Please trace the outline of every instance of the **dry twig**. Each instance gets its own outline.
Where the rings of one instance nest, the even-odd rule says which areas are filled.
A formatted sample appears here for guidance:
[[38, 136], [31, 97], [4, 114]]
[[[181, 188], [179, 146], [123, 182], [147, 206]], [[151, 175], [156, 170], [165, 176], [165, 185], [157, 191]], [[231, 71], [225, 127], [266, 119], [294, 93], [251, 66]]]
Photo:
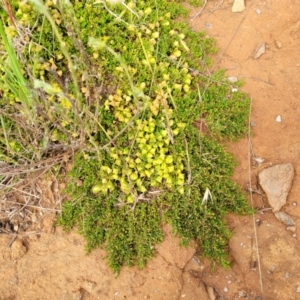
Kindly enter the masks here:
[[[248, 126], [248, 178], [250, 187], [252, 186], [251, 173], [251, 162], [253, 153], [251, 139], [250, 140], [251, 132], [251, 128], [250, 123], [252, 104], [252, 98], [251, 98], [249, 115]], [[255, 216], [254, 215], [252, 216], [254, 232], [256, 249], [257, 260], [258, 264], [259, 278], [260, 286], [262, 294], [263, 294], [263, 287], [262, 274], [261, 267], [259, 250], [258, 243], [258, 238], [257, 233], [255, 220]], [[253, 198], [253, 194], [251, 190], [250, 191], [250, 198], [252, 207], [254, 207]]]

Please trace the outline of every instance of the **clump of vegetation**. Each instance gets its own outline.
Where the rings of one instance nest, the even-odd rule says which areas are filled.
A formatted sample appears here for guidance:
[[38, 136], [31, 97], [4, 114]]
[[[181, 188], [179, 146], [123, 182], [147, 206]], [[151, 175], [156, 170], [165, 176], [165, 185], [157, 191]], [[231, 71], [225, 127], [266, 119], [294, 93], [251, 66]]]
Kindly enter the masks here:
[[[214, 41], [202, 33], [192, 32], [186, 24], [175, 20], [187, 12], [179, 5], [168, 1], [126, 1], [112, 5], [107, 1], [68, 1], [64, 2], [31, 0], [26, 2], [13, 1], [3, 14], [0, 29], [2, 38], [1, 51], [0, 84], [2, 96], [0, 105], [2, 130], [1, 160], [14, 165], [60, 158], [63, 154], [76, 152], [72, 169], [68, 175], [67, 193], [69, 200], [65, 202], [58, 223], [68, 230], [76, 226], [87, 241], [88, 252], [99, 246], [106, 248], [109, 266], [117, 273], [123, 265], [144, 266], [148, 258], [155, 254], [154, 247], [163, 239], [162, 222], [170, 223], [185, 245], [196, 239], [203, 255], [224, 266], [228, 265], [226, 247], [231, 233], [226, 226], [225, 217], [228, 212], [249, 213], [250, 209], [239, 187], [230, 180], [235, 164], [234, 160], [217, 141], [224, 139], [234, 140], [244, 134], [249, 108], [249, 98], [229, 83], [222, 70], [207, 76], [211, 61], [208, 55], [216, 52]], [[204, 123], [209, 129], [205, 134], [201, 128]]]

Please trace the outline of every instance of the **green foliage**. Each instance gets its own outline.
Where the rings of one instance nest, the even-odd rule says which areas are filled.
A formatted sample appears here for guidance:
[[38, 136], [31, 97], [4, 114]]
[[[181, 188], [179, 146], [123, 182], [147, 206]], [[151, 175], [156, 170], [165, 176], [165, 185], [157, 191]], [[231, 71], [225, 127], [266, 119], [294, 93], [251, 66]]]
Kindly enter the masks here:
[[[187, 1], [190, 5], [195, 6], [200, 6], [204, 4], [204, 1], [202, 0], [189, 0]], [[175, 0], [175, 2], [179, 2], [179, 3], [183, 1], [179, 0]]]
[[188, 129], [190, 133], [188, 137], [190, 166], [191, 172], [191, 182], [187, 186], [185, 195], [182, 196], [177, 194], [167, 196], [167, 204], [169, 208], [166, 212], [166, 218], [172, 225], [176, 233], [182, 238], [183, 244], [188, 244], [192, 239], [196, 239], [203, 255], [211, 258], [213, 262], [218, 262], [227, 267], [228, 262], [226, 259], [226, 246], [231, 235], [227, 227], [224, 219], [229, 210], [239, 214], [247, 214], [252, 212], [250, 208], [246, 205], [246, 200], [241, 191], [240, 187], [233, 183], [230, 179], [234, 170], [234, 161], [232, 156], [224, 151], [224, 149], [213, 140], [204, 136], [199, 139], [199, 133], [194, 127]]
[[[241, 191], [231, 180], [235, 160], [217, 143], [217, 139], [236, 139], [246, 132], [246, 123], [249, 110], [249, 100], [246, 95], [232, 89], [239, 87], [228, 82], [223, 72], [219, 71], [209, 76], [207, 71], [211, 64], [209, 55], [216, 52], [215, 43], [203, 33], [196, 33], [190, 30], [186, 24], [174, 20], [187, 13], [181, 6], [169, 1], [141, 1], [110, 5], [104, 1], [82, 1], [58, 2], [33, 0], [27, 2], [11, 1], [16, 15], [21, 25], [31, 30], [21, 49], [15, 50], [20, 59], [19, 71], [28, 82], [28, 88], [37, 114], [34, 126], [29, 127], [24, 116], [19, 138], [16, 131], [17, 120], [13, 117], [19, 109], [15, 91], [7, 83], [3, 76], [9, 68], [10, 59], [7, 47], [2, 59], [3, 63], [0, 67], [0, 81], [5, 99], [10, 99], [9, 107], [3, 102], [1, 108], [4, 116], [2, 120], [2, 153], [4, 160], [9, 161], [9, 146], [14, 148], [17, 158], [24, 157], [29, 161], [42, 159], [52, 154], [48, 150], [58, 145], [71, 147], [80, 145], [72, 170], [68, 173], [68, 186], [66, 192], [70, 199], [64, 203], [62, 214], [58, 221], [67, 231], [77, 226], [80, 233], [86, 238], [88, 252], [99, 246], [106, 248], [108, 263], [117, 273], [123, 265], [136, 265], [143, 267], [148, 259], [154, 254], [154, 245], [164, 239], [161, 227], [162, 220], [172, 224], [175, 233], [181, 237], [184, 245], [196, 238], [203, 255], [227, 267], [226, 248], [231, 233], [226, 226], [225, 217], [228, 212], [245, 213], [251, 212]], [[18, 41], [19, 35], [6, 17], [7, 44]], [[194, 128], [194, 121], [203, 117], [209, 128], [209, 134], [204, 135]], [[11, 128], [15, 135], [7, 134]]]
[[[130, 266], [135, 264], [141, 267], [145, 265], [147, 259], [154, 254], [154, 245], [162, 241], [163, 237], [161, 226], [161, 214], [156, 201], [145, 201], [137, 205], [134, 209], [128, 204], [118, 201], [119, 192], [115, 191], [104, 196], [95, 197], [91, 192], [92, 186], [99, 180], [98, 171], [101, 165], [98, 159], [90, 159], [86, 160], [80, 153], [75, 158], [73, 170], [69, 174], [71, 180], [67, 191], [75, 199], [71, 202], [66, 202], [63, 208], [63, 212], [59, 222], [65, 229], [70, 230], [77, 222], [79, 227], [79, 232], [87, 239], [87, 250], [90, 251], [96, 247], [103, 245], [107, 251], [107, 257], [110, 267], [117, 273], [124, 264]], [[80, 179], [80, 185], [77, 184]]]
[[247, 119], [249, 112], [249, 98], [235, 87], [234, 88], [228, 83], [224, 77], [224, 71], [219, 71], [212, 76], [207, 80], [217, 82], [223, 82], [223, 85], [214, 84], [210, 84], [203, 96], [202, 114], [207, 114], [206, 120], [213, 135], [222, 138], [227, 138], [234, 140], [246, 133], [247, 128], [243, 125]]

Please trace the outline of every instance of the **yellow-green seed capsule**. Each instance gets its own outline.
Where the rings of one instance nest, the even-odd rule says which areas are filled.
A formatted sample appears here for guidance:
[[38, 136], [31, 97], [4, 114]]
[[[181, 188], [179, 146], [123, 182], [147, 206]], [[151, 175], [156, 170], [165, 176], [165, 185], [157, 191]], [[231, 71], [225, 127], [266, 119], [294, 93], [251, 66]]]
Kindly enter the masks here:
[[134, 197], [132, 195], [128, 195], [127, 198], [127, 202], [129, 203], [133, 203], [134, 201]]
[[102, 185], [97, 185], [93, 186], [91, 191], [93, 194], [97, 194], [101, 192], [102, 190]]
[[135, 173], [133, 173], [130, 175], [130, 179], [133, 181], [137, 180], [138, 179], [138, 175]]
[[173, 163], [173, 156], [172, 155], [168, 155], [165, 160], [166, 163], [169, 164]]

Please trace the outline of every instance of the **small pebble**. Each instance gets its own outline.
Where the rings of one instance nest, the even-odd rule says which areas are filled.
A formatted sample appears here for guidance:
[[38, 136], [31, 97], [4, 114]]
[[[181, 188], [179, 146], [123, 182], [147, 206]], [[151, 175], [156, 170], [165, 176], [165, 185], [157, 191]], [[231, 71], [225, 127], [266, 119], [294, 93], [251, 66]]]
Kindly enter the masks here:
[[264, 159], [260, 157], [254, 157], [254, 160], [259, 164], [263, 163], [264, 161]]
[[200, 260], [196, 257], [194, 255], [193, 260], [196, 264], [200, 264]]
[[279, 49], [282, 48], [282, 43], [280, 41], [276, 41], [275, 43], [278, 49], [279, 47]]
[[297, 202], [294, 201], [292, 204], [293, 206], [297, 206]]
[[291, 276], [290, 273], [286, 272], [285, 274], [285, 278], [289, 278]]
[[261, 14], [261, 10], [258, 8], [256, 8], [255, 11], [259, 16]]
[[300, 286], [299, 286], [296, 288], [296, 292], [299, 293], [300, 293]]
[[242, 298], [246, 298], [247, 296], [247, 295], [246, 291], [242, 290], [238, 292], [239, 297]]
[[211, 29], [213, 26], [211, 23], [205, 22], [205, 26], [207, 29]]
[[276, 122], [280, 123], [282, 120], [281, 121], [281, 116], [279, 114], [276, 118]]
[[31, 219], [32, 222], [35, 223], [37, 222], [37, 218], [36, 214], [32, 214]]
[[232, 8], [232, 12], [240, 12], [244, 11], [245, 7], [245, 5], [244, 0], [234, 0], [234, 2]]
[[281, 222], [285, 224], [286, 225], [290, 226], [294, 226], [295, 224], [294, 220], [289, 215], [282, 211], [276, 211], [278, 212], [274, 212], [275, 217]]
[[289, 226], [286, 228], [289, 232], [290, 231], [295, 233], [296, 231], [296, 227], [294, 226]]
[[224, 287], [224, 292], [228, 292], [229, 291], [227, 287]]
[[292, 237], [296, 238], [297, 236], [295, 232], [292, 236]]
[[251, 127], [255, 127], [256, 126], [256, 122], [255, 121], [251, 121], [250, 124]]

